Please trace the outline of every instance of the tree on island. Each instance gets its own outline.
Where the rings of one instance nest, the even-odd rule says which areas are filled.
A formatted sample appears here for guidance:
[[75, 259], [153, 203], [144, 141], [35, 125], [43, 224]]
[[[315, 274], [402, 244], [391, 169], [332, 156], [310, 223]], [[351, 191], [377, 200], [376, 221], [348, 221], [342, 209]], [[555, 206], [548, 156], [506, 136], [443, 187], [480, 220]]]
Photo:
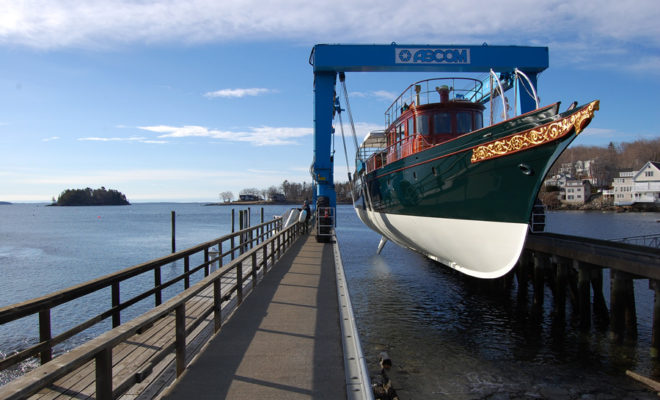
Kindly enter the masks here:
[[121, 205], [130, 205], [126, 198], [126, 196], [120, 192], [112, 189], [108, 190], [104, 187], [97, 189], [88, 188], [82, 189], [68, 189], [61, 193], [56, 202], [52, 205], [63, 206], [76, 206]]

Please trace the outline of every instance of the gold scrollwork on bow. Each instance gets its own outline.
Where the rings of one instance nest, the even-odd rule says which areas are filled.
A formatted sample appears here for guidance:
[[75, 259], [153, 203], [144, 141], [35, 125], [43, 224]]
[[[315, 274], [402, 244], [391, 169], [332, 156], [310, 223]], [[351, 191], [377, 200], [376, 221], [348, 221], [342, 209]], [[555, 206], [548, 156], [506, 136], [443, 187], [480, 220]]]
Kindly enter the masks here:
[[516, 134], [475, 147], [470, 162], [475, 163], [486, 160], [499, 157], [541, 145], [558, 139], [574, 131], [576, 135], [580, 133], [586, 125], [593, 117], [595, 111], [599, 109], [599, 101], [595, 100], [590, 103], [578, 111], [565, 118]]

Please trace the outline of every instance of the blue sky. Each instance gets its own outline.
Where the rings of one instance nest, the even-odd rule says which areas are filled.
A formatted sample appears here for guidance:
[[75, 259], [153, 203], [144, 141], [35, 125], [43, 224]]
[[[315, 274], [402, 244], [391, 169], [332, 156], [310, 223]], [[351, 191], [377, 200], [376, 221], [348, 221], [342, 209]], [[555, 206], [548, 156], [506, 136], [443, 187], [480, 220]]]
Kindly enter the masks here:
[[[47, 202], [67, 188], [100, 187], [119, 189], [132, 201], [217, 201], [220, 192], [281, 185], [282, 181], [309, 182], [313, 140], [313, 74], [307, 58], [315, 43], [481, 44], [549, 46], [551, 67], [539, 76], [539, 93], [542, 103], [601, 100], [601, 109], [590, 126], [573, 145], [604, 145], [660, 137], [656, 97], [660, 87], [660, 10], [655, 0], [639, 1], [455, 1], [422, 0], [405, 4], [391, 0], [314, 2], [297, 0], [249, 1], [7, 1], [0, 0], [0, 159], [0, 201]], [[348, 73], [347, 82], [353, 114], [360, 136], [373, 128], [383, 128], [383, 113], [395, 96], [415, 80], [433, 76], [407, 73]], [[336, 135], [336, 181], [346, 181], [346, 170], [340, 135]]]

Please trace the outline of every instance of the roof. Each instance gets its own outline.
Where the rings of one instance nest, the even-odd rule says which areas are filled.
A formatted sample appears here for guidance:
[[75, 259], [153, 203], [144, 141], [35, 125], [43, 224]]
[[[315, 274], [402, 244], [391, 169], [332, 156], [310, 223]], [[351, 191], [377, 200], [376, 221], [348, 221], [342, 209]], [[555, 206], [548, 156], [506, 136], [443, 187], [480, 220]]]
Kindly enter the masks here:
[[360, 146], [360, 148], [387, 148], [387, 140], [384, 130], [377, 130], [377, 131], [373, 131], [368, 134], [363, 141]]

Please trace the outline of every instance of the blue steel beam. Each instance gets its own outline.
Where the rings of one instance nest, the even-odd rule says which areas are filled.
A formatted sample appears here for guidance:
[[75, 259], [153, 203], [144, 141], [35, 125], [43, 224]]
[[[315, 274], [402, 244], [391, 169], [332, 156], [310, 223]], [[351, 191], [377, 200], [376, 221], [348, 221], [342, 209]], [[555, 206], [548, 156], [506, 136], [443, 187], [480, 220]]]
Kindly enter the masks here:
[[[317, 185], [316, 196], [328, 196], [332, 207], [336, 206], [336, 196], [333, 177], [333, 161], [331, 151], [332, 124], [336, 77], [337, 72], [489, 72], [491, 69], [496, 72], [512, 72], [515, 67], [524, 72], [530, 79], [536, 89], [537, 75], [549, 66], [548, 47], [511, 46], [425, 45], [392, 44], [388, 45], [361, 45], [319, 44], [314, 46], [310, 59], [314, 72], [315, 109], [314, 114], [315, 141], [313, 174]], [[535, 109], [535, 99], [522, 89], [519, 94], [522, 113]]]

